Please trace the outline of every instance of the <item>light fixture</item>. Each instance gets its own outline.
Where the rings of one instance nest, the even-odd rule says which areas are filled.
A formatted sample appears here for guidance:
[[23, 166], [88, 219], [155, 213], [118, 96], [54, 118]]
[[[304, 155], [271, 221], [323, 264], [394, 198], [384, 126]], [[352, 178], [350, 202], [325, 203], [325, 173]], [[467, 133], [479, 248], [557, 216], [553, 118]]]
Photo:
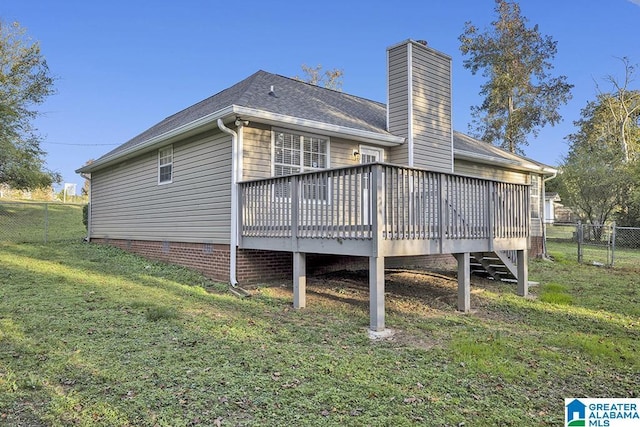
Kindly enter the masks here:
[[354, 159], [359, 160], [360, 156], [360, 154], [358, 150], [356, 149], [354, 149], [352, 153], [354, 158]]

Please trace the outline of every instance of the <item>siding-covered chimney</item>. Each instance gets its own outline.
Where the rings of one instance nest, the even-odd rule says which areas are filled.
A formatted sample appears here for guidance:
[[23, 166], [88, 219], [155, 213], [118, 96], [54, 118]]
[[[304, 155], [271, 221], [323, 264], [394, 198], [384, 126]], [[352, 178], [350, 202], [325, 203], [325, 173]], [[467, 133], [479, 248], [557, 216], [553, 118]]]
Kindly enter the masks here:
[[388, 78], [387, 127], [390, 132], [407, 139], [406, 143], [389, 151], [389, 162], [437, 171], [453, 172], [453, 139], [451, 109], [451, 57], [428, 47], [426, 42], [422, 41], [407, 40], [387, 49]]

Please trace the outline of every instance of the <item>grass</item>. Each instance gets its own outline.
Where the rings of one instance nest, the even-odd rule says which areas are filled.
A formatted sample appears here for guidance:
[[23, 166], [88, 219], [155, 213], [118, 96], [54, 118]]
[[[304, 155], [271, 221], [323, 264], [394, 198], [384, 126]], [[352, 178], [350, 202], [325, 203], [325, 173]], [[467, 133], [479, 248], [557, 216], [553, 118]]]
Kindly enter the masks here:
[[64, 204], [58, 203], [0, 202], [0, 242], [18, 242], [22, 243], [29, 242], [33, 243], [55, 241], [79, 240], [86, 236], [86, 229], [82, 222], [82, 205]]
[[607, 269], [575, 264], [566, 245], [551, 248], [558, 262], [531, 261], [530, 276], [544, 285], [532, 288], [533, 299], [518, 298], [512, 286], [474, 279], [471, 315], [455, 311], [456, 289], [453, 278], [434, 275], [395, 275], [387, 294], [387, 324], [396, 330], [391, 339], [372, 341], [366, 335], [368, 317], [366, 280], [355, 278], [328, 281], [310, 278], [306, 310], [292, 310], [290, 286], [256, 287], [251, 298], [239, 299], [227, 292], [224, 285], [213, 283], [190, 270], [148, 261], [109, 247], [78, 243], [66, 244], [0, 244], [0, 425], [164, 426], [214, 425], [397, 426], [421, 425], [444, 426], [555, 426], [563, 423], [565, 397], [636, 397], [640, 386], [640, 277], [638, 269]]
[[[583, 263], [599, 266], [609, 266], [613, 260], [614, 267], [618, 268], [637, 268], [640, 257], [640, 249], [625, 247], [621, 244], [616, 245], [614, 253], [604, 240], [603, 242], [586, 242], [583, 246]], [[575, 241], [576, 225], [547, 225], [546, 229], [548, 244], [552, 248], [556, 245], [563, 248], [560, 252], [562, 255], [570, 259], [577, 260], [577, 242]], [[629, 242], [640, 243], [640, 233], [637, 233], [635, 229], [627, 229], [624, 239], [620, 240], [620, 233], [618, 239], [619, 243], [625, 239]], [[636, 238], [637, 242], [632, 239]]]

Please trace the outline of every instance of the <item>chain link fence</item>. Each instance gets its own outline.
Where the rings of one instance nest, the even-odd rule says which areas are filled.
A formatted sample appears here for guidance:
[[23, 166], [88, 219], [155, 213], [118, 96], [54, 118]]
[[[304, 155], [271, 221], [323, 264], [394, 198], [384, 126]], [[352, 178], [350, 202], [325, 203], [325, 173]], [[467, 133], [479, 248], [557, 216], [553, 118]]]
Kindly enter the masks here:
[[86, 229], [83, 223], [83, 205], [75, 204], [24, 202], [0, 202], [0, 242], [25, 243], [43, 243], [59, 241], [80, 240], [86, 236]]
[[575, 247], [575, 252], [578, 262], [601, 266], [622, 266], [637, 267], [640, 262], [640, 227], [619, 227], [614, 223], [610, 225], [597, 225], [577, 223], [578, 224], [551, 224], [546, 227], [547, 243], [569, 243]]

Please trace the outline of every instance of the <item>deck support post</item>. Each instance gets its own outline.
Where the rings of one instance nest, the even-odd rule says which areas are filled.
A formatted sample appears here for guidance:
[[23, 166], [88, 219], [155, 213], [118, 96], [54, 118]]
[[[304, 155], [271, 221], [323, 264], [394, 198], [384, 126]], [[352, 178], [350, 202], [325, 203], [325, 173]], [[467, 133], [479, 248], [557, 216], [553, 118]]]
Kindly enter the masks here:
[[458, 253], [454, 255], [458, 264], [457, 274], [458, 278], [458, 291], [457, 302], [458, 310], [466, 313], [470, 311], [470, 253]]
[[517, 271], [518, 275], [517, 280], [517, 295], [525, 297], [528, 295], [528, 253], [527, 248], [523, 250], [517, 250]]
[[384, 257], [371, 256], [369, 259], [369, 272], [370, 326], [371, 331], [380, 332], [385, 329], [385, 309], [384, 292], [385, 288], [384, 265]]
[[293, 252], [293, 304], [295, 309], [305, 308], [306, 304], [306, 254], [301, 252]]

